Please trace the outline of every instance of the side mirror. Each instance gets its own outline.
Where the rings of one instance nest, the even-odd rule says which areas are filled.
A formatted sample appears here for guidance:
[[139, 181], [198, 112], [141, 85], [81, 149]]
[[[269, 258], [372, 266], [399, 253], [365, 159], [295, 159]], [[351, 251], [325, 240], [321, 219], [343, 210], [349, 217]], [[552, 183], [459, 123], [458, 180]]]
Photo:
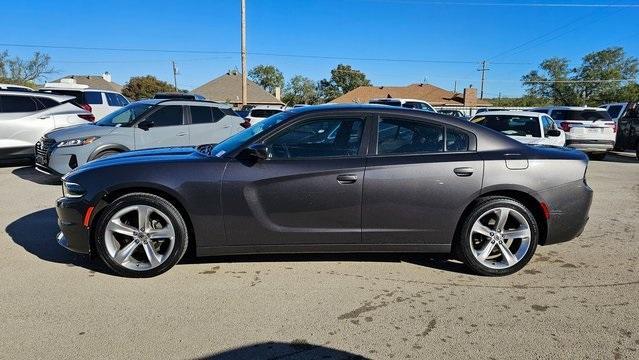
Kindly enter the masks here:
[[155, 125], [153, 121], [149, 120], [144, 120], [138, 124], [138, 128], [139, 128], [145, 131], [149, 130], [149, 129]]
[[252, 144], [241, 152], [240, 155], [243, 157], [252, 158], [256, 160], [267, 160], [269, 157], [269, 150], [267, 146], [263, 144]]
[[546, 132], [546, 136], [551, 137], [558, 137], [562, 134], [561, 133], [558, 129], [551, 129]]

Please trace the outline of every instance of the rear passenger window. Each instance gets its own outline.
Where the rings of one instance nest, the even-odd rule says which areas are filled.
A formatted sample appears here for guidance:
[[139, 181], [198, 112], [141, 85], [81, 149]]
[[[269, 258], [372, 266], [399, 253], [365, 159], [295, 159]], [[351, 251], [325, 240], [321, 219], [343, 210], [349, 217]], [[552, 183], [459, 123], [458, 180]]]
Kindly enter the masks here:
[[46, 109], [54, 107], [60, 104], [56, 101], [52, 99], [44, 97], [36, 97], [37, 101], [41, 104], [40, 109]]
[[210, 107], [198, 106], [190, 106], [191, 114], [191, 118], [192, 124], [197, 124], [212, 123], [213, 121], [211, 109]]
[[84, 96], [86, 104], [102, 104], [103, 102], [102, 97], [102, 93], [100, 92], [86, 91], [88, 92], [84, 92]]
[[107, 99], [107, 102], [109, 106], [113, 106], [122, 107], [128, 105], [128, 102], [125, 100], [123, 96], [119, 95], [120, 94], [106, 92], [105, 94]]
[[149, 116], [147, 120], [153, 121], [155, 127], [172, 126], [183, 125], [183, 113], [182, 106], [172, 105], [174, 106], [161, 106], [161, 108]]
[[381, 155], [390, 154], [425, 153], [444, 152], [444, 142], [443, 127], [436, 125], [425, 123], [394, 119], [384, 119], [380, 121], [378, 128], [378, 149], [377, 153]]
[[0, 98], [0, 110], [3, 112], [33, 112], [38, 110], [38, 104], [34, 98], [30, 96], [22, 96], [2, 95]]
[[447, 127], [446, 132], [446, 151], [452, 152], [461, 151], [468, 151], [469, 147], [469, 135], [463, 131], [453, 128]]

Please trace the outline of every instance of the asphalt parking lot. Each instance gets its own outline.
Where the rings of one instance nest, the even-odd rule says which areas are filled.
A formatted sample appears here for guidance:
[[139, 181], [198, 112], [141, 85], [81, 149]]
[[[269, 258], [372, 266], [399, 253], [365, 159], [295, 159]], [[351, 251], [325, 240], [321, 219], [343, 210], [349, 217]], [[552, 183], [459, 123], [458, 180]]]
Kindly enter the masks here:
[[569, 243], [539, 248], [531, 263], [519, 273], [499, 279], [470, 275], [462, 264], [424, 255], [340, 255], [248, 256], [187, 260], [162, 276], [149, 279], [126, 279], [109, 274], [103, 266], [59, 247], [53, 239], [57, 232], [54, 202], [61, 192], [58, 185], [50, 184], [30, 167], [0, 167], [0, 270], [0, 358], [168, 358], [313, 359], [362, 357], [375, 359], [476, 358], [496, 359], [517, 358], [639, 358], [639, 163], [632, 156], [610, 155], [606, 160], [589, 164], [588, 181], [595, 193], [590, 222], [581, 237]]

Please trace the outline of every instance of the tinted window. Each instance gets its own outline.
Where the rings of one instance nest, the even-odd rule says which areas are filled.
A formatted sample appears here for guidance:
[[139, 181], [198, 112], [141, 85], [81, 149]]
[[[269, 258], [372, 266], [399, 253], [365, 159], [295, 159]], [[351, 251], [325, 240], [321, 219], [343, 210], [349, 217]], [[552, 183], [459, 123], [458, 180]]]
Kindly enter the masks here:
[[524, 136], [541, 137], [541, 132], [538, 118], [529, 116], [505, 115], [492, 115], [482, 116], [480, 115], [475, 117], [472, 122], [482, 125], [494, 130], [510, 136]]
[[446, 151], [452, 151], [450, 152], [461, 151], [468, 151], [469, 147], [469, 135], [463, 131], [453, 128], [447, 127], [446, 132]]
[[329, 119], [323, 118], [294, 125], [267, 141], [273, 159], [282, 159], [316, 157], [357, 156], [361, 141], [364, 121], [360, 119]]
[[191, 118], [192, 124], [212, 123], [213, 121], [211, 109], [210, 107], [196, 106], [190, 106], [191, 114]]
[[42, 90], [40, 91], [52, 94], [65, 95], [72, 96], [76, 97], [75, 102], [79, 104], [86, 104], [85, 100], [84, 99], [83, 92], [79, 91], [71, 90], [58, 89], [52, 90], [46, 89], [48, 90]]
[[403, 104], [402, 107], [406, 108], [415, 109], [422, 109], [422, 104], [417, 102], [407, 102]]
[[0, 98], [0, 106], [2, 112], [33, 112], [38, 110], [38, 104], [33, 97], [28, 96], [24, 96], [2, 95]]
[[159, 110], [150, 115], [147, 120], [153, 121], [155, 127], [170, 126], [175, 126], [183, 124], [183, 113], [182, 106], [161, 106]]
[[262, 118], [266, 118], [281, 112], [281, 110], [275, 109], [253, 109], [250, 114], [251, 117]]
[[60, 104], [56, 101], [52, 99], [44, 97], [36, 97], [37, 101], [39, 101], [42, 109], [47, 109], [58, 105]]
[[599, 110], [553, 110], [551, 115], [553, 119], [558, 120], [575, 120], [592, 121], [599, 120], [610, 121], [611, 118], [607, 111], [603, 109]]
[[103, 102], [102, 97], [102, 93], [100, 92], [87, 91], [84, 94], [85, 103], [90, 104], [102, 104]]
[[128, 103], [124, 97], [118, 94], [106, 92], [105, 94], [107, 99], [107, 102], [109, 106], [116, 106], [120, 107], [122, 106], [126, 106]]
[[607, 110], [607, 111], [612, 118], [614, 118], [618, 117], [623, 107], [624, 106], [618, 105], [611, 105]]
[[529, 111], [540, 113], [544, 113], [547, 114], [548, 112], [548, 110], [542, 109], [534, 109]]
[[377, 104], [393, 106], [402, 106], [401, 102], [399, 101], [394, 101], [396, 100], [390, 101], [379, 100], [375, 101], [371, 101], [368, 103], [373, 104]]
[[443, 131], [443, 127], [426, 123], [392, 119], [384, 119], [379, 123], [378, 130], [378, 154], [426, 153], [439, 152], [444, 151]]

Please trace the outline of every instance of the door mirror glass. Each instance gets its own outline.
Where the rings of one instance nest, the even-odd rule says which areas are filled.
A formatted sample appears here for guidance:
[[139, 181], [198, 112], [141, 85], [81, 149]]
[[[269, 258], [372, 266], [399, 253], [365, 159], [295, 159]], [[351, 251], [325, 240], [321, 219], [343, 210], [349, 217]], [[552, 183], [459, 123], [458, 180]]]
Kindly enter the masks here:
[[547, 131], [546, 134], [549, 137], [558, 137], [562, 134], [561, 133], [559, 130], [555, 129], [551, 129]]
[[144, 120], [138, 124], [138, 128], [139, 128], [146, 131], [150, 129], [151, 127], [155, 126], [155, 123], [151, 120]]

